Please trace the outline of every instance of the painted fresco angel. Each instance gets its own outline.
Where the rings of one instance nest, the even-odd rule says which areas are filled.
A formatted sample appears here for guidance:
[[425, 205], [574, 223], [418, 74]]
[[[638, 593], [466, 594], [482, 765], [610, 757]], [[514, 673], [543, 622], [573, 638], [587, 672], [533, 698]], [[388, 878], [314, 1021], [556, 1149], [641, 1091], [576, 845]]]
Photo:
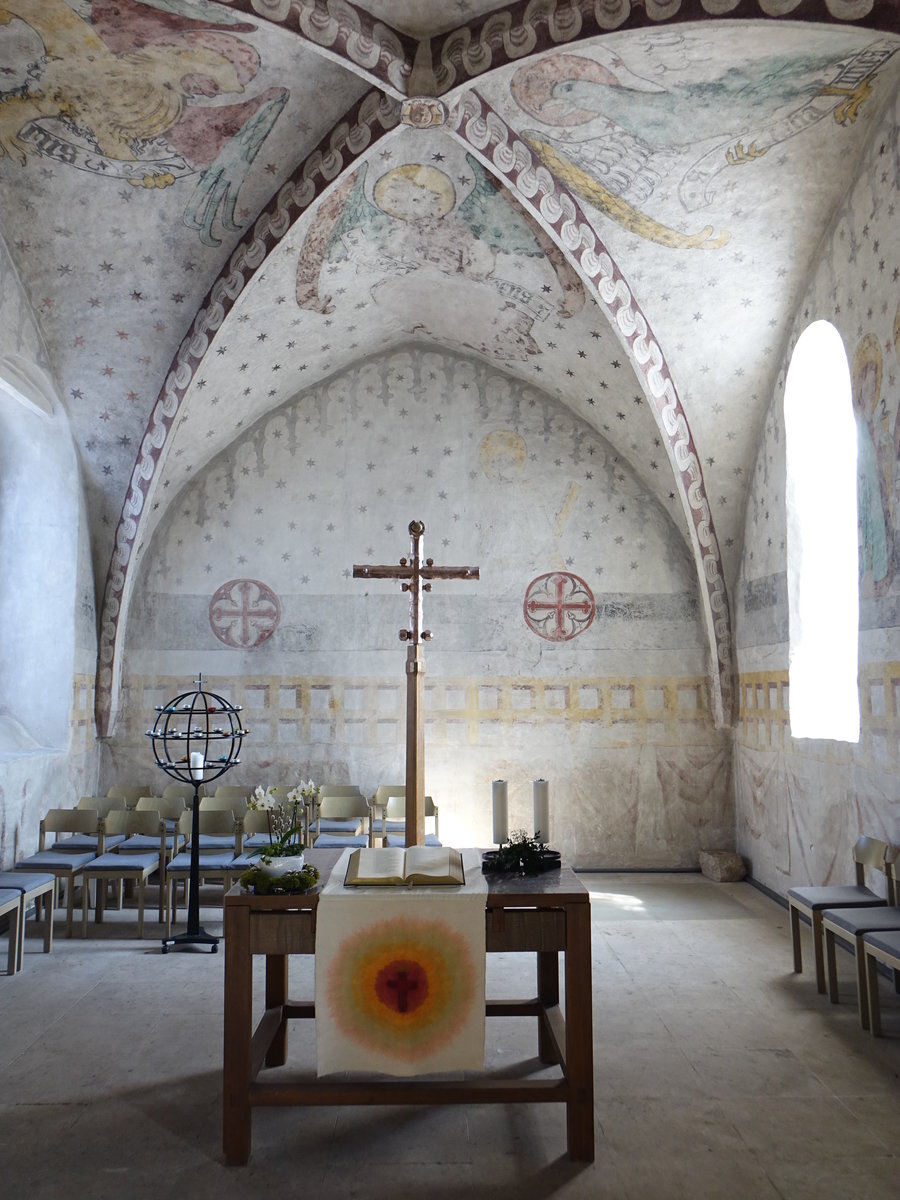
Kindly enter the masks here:
[[[25, 166], [30, 156], [47, 157], [72, 167], [147, 188], [166, 188], [184, 177], [201, 175], [183, 213], [185, 224], [197, 230], [204, 244], [219, 245], [214, 229], [236, 232], [235, 209], [239, 185], [289, 97], [287, 90], [275, 87], [228, 104], [193, 106], [195, 98], [241, 97], [260, 68], [257, 51], [233, 32], [253, 29], [206, 7], [191, 6], [203, 19], [191, 19], [178, 0], [156, 0], [152, 9], [134, 0], [94, 0], [89, 22], [61, 0], [0, 0], [0, 57], [14, 64], [0, 76], [0, 161], [6, 158]], [[225, 24], [229, 33], [214, 27]]]
[[[497, 256], [548, 262], [559, 288], [555, 308], [556, 316], [569, 317], [584, 305], [584, 292], [580, 281], [550, 238], [538, 227], [530, 226], [507, 193], [467, 154], [470, 190], [460, 201], [450, 176], [434, 166], [413, 162], [388, 169], [368, 188], [366, 164], [340, 184], [321, 206], [299, 256], [296, 295], [299, 307], [322, 313], [333, 311], [332, 299], [322, 285], [341, 263], [355, 264], [357, 274], [376, 277], [369, 291], [375, 303], [395, 303], [403, 296], [407, 310], [416, 307], [409, 301], [419, 287], [433, 292], [433, 283], [419, 283], [419, 276], [437, 271], [445, 278], [440, 287], [442, 332], [446, 333], [455, 299], [471, 305], [472, 293], [463, 298], [466, 282], [490, 286], [494, 309], [498, 291], [505, 301], [486, 327], [491, 350], [511, 358], [539, 352], [531, 332], [535, 319], [546, 319], [555, 309], [547, 299], [522, 284], [503, 278]], [[433, 332], [426, 327], [431, 304], [424, 304], [413, 332]], [[397, 290], [397, 279], [405, 281], [402, 290]]]
[[[832, 50], [763, 57], [723, 69], [712, 78], [680, 77], [678, 67], [654, 62], [643, 75], [610, 50], [594, 46], [590, 56], [562, 53], [524, 64], [512, 77], [511, 92], [519, 107], [544, 127], [523, 130], [523, 137], [563, 183], [625, 228], [651, 241], [675, 248], [720, 247], [730, 236], [707, 226], [694, 233], [683, 233], [654, 219], [647, 210], [652, 196], [666, 184], [674, 184], [683, 210], [692, 211], [707, 207], [713, 198], [712, 181], [721, 171], [746, 164], [829, 115], [839, 124], [852, 124], [871, 91], [877, 72], [897, 48], [878, 42], [838, 55]], [[683, 56], [689, 45], [679, 34], [675, 48]], [[661, 46], [648, 38], [648, 50]], [[748, 127], [748, 113], [753, 113], [754, 124]]]

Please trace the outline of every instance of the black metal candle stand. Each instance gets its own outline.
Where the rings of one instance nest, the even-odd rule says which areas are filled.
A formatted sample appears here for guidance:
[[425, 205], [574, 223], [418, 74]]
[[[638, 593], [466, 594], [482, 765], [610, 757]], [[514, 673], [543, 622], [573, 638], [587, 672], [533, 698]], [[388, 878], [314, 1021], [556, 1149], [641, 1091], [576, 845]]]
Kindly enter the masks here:
[[[199, 916], [199, 789], [202, 783], [217, 779], [240, 761], [239, 755], [243, 739], [249, 731], [242, 726], [239, 716], [242, 707], [202, 688], [202, 674], [198, 674], [194, 691], [181, 694], [167, 704], [156, 706], [157, 717], [154, 726], [146, 733], [151, 739], [156, 763], [168, 776], [193, 785], [188, 915], [185, 933], [162, 939], [162, 951], [194, 945], [209, 946], [212, 953], [217, 953], [219, 938], [201, 928]], [[202, 767], [191, 764], [191, 755], [201, 753], [203, 757]]]

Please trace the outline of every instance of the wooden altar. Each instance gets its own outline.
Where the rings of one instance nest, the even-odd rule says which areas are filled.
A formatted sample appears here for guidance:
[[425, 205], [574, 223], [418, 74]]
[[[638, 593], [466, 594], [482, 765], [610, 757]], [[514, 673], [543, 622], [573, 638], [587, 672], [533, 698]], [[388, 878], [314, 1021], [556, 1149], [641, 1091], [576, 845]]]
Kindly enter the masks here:
[[[225, 898], [225, 984], [223, 1102], [223, 1147], [228, 1165], [246, 1165], [251, 1151], [251, 1117], [254, 1108], [284, 1106], [403, 1104], [562, 1103], [566, 1105], [568, 1153], [576, 1161], [594, 1161], [590, 911], [589, 894], [569, 867], [534, 877], [489, 876], [486, 900], [486, 952], [526, 952], [536, 954], [536, 995], [528, 998], [486, 1000], [486, 1017], [531, 1017], [537, 1019], [539, 1061], [560, 1066], [558, 1078], [527, 1079], [471, 1074], [459, 1079], [382, 1079], [349, 1080], [344, 1077], [286, 1077], [282, 1071], [267, 1079], [261, 1070], [286, 1064], [289, 1020], [315, 1018], [314, 1002], [288, 998], [289, 955], [314, 954], [318, 889], [301, 896], [262, 897], [232, 889]], [[255, 954], [266, 957], [265, 1008], [254, 1030], [252, 967]], [[308, 860], [319, 868], [324, 883], [339, 856], [339, 851], [308, 851]], [[560, 1006], [560, 952], [564, 954], [564, 1012]]]

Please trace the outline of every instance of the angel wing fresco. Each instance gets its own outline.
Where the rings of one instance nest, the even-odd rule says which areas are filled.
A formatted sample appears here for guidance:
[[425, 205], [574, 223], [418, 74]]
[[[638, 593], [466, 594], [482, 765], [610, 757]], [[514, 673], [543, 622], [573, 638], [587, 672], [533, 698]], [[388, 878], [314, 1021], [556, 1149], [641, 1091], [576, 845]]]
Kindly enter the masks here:
[[219, 245], [214, 229], [235, 230], [235, 209], [239, 185], [289, 97], [285, 89], [275, 88], [230, 103], [193, 107], [194, 98], [241, 97], [261, 66], [256, 50], [233, 32], [254, 28], [228, 19], [228, 33], [220, 30], [224, 18], [203, 7], [201, 20], [189, 18], [178, 0], [156, 0], [153, 8], [128, 0], [95, 0], [89, 22], [61, 0], [0, 0], [0, 36], [23, 49], [12, 88], [0, 92], [0, 155], [25, 166], [31, 156], [48, 157], [75, 168], [148, 188], [166, 188], [183, 177], [201, 175], [185, 211], [185, 223], [198, 231], [205, 244]]

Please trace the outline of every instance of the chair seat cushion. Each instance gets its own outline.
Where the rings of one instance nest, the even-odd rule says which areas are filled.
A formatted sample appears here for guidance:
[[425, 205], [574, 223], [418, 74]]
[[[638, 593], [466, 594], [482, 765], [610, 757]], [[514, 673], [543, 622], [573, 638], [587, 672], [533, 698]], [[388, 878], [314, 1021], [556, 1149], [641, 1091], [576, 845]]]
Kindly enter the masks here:
[[[405, 847], [405, 835], [394, 834], [386, 837], [384, 843], [387, 847]], [[425, 846], [442, 846], [441, 841], [433, 834], [425, 834]]]
[[[118, 852], [122, 854], [132, 854], [140, 851], [156, 849], [158, 853], [160, 842], [160, 837], [148, 834], [136, 834], [128, 837], [118, 848]], [[174, 850], [175, 836], [166, 836], [166, 849]]]
[[155, 870], [159, 864], [159, 854], [147, 852], [132, 854], [121, 854], [115, 851], [111, 851], [103, 854], [86, 865], [85, 870], [92, 872], [108, 871], [112, 874], [120, 874], [124, 871], [132, 870], [139, 871]]
[[5, 914], [18, 908], [22, 902], [22, 891], [10, 888], [0, 888], [0, 915]]
[[82, 870], [83, 866], [92, 861], [95, 856], [93, 852], [75, 853], [65, 853], [60, 851], [44, 850], [34, 854], [16, 864], [15, 869], [20, 870], [61, 872], [65, 873]]
[[360, 830], [360, 818], [348, 818], [344, 819], [336, 818], [322, 818], [314, 827], [321, 833], [343, 833], [354, 835]]
[[21, 892], [41, 894], [43, 892], [52, 890], [55, 880], [55, 876], [47, 873], [33, 873], [18, 870], [0, 872], [0, 888], [12, 888]]
[[794, 900], [800, 905], [811, 910], [840, 907], [885, 905], [886, 901], [868, 888], [860, 885], [806, 887], [790, 888], [787, 894], [789, 901]]
[[854, 936], [864, 932], [882, 930], [900, 929], [900, 908], [883, 906], [867, 908], [840, 908], [826, 910], [823, 914], [823, 919]]
[[[99, 840], [98, 835], [78, 833], [58, 840], [50, 847], [55, 852], [78, 852], [91, 850], [96, 853]], [[108, 849], [125, 841], [125, 835], [118, 834], [105, 837], [105, 847]]]
[[[212, 872], [235, 869], [233, 865], [235, 857], [232, 848], [232, 853], [213, 853], [200, 855], [200, 875]], [[191, 854], [182, 851], [172, 859], [167, 868], [167, 874], [186, 874], [190, 872]]]
[[256, 833], [245, 837], [242, 845], [246, 848], [254, 848], [259, 849], [270, 844], [272, 839], [265, 833]]
[[314, 844], [316, 848], [324, 848], [351, 847], [364, 848], [368, 846], [368, 839], [365, 834], [353, 835], [347, 834], [343, 835], [328, 833], [323, 833], [316, 838]]
[[385, 820], [383, 824], [383, 829], [385, 833], [403, 833], [405, 830], [405, 820]]
[[[227, 835], [202, 834], [199, 835], [199, 847], [202, 854], [229, 849], [233, 850], [235, 840], [233, 836]], [[189, 851], [192, 843], [189, 840], [186, 847]]]
[[866, 933], [863, 940], [865, 945], [892, 956], [900, 956], [900, 929], [894, 931], [874, 932]]

